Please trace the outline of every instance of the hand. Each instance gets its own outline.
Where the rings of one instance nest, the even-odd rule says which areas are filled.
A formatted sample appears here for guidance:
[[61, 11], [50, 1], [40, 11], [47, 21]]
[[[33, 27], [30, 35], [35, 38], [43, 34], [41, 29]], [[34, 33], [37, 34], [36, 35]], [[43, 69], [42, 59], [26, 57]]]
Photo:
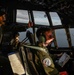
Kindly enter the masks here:
[[53, 38], [52, 38], [48, 40], [44, 43], [43, 42], [43, 46], [47, 46], [55, 39]]
[[50, 44], [54, 39], [55, 38], [52, 38], [48, 40], [47, 39], [46, 44]]

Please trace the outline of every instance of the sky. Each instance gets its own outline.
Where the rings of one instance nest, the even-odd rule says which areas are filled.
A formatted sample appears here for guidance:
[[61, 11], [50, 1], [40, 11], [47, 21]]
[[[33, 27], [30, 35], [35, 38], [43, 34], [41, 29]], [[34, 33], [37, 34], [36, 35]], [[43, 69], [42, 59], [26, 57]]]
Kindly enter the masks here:
[[[41, 11], [33, 11], [34, 17], [35, 19], [34, 20], [36, 24], [49, 25], [49, 23], [46, 15], [45, 12]], [[17, 10], [18, 14], [17, 12], [17, 17], [16, 21], [19, 22], [28, 23], [29, 20], [28, 13], [25, 9], [25, 11], [23, 10]], [[60, 19], [57, 13], [55, 12], [50, 12], [49, 15], [50, 13], [53, 25], [61, 25], [62, 24]]]

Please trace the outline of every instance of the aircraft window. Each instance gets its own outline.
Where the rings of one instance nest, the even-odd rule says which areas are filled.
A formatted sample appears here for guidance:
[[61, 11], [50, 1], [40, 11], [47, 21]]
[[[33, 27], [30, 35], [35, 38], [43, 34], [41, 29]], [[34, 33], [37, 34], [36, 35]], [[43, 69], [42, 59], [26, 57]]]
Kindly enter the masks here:
[[70, 32], [71, 39], [72, 45], [73, 47], [74, 45], [74, 28], [69, 28]]
[[49, 12], [49, 14], [50, 14], [53, 26], [58, 25], [62, 25], [60, 18], [56, 12]]
[[[19, 38], [21, 42], [24, 38], [26, 38], [26, 33], [27, 31], [31, 31], [29, 32], [33, 33], [33, 29], [32, 28], [28, 28], [26, 31], [26, 32], [19, 32], [20, 36]], [[29, 40], [25, 41], [28, 43], [29, 43]], [[22, 36], [22, 37], [21, 38], [21, 36]]]
[[28, 23], [29, 21], [28, 11], [26, 10], [17, 10], [16, 22], [23, 23]]
[[45, 13], [46, 12], [40, 11], [33, 11], [35, 24], [44, 25], [48, 25], [49, 26], [48, 18], [47, 17]]
[[[19, 40], [22, 41], [26, 36], [26, 32], [19, 32], [20, 35]], [[21, 38], [21, 36], [22, 36], [22, 37]]]
[[51, 45], [51, 47], [55, 47], [54, 42], [52, 42]]
[[57, 43], [58, 47], [69, 47], [66, 34], [65, 29], [57, 29], [59, 30], [55, 30], [55, 32]]

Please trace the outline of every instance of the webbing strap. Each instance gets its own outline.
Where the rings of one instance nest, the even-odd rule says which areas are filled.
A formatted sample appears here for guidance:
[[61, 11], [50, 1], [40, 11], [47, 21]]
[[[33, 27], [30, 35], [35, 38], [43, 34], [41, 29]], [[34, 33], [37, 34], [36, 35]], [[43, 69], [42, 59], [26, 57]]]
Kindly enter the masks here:
[[26, 45], [22, 45], [29, 48], [30, 48], [41, 51], [45, 51], [44, 52], [47, 53], [46, 51], [47, 50], [41, 47], [34, 46]]

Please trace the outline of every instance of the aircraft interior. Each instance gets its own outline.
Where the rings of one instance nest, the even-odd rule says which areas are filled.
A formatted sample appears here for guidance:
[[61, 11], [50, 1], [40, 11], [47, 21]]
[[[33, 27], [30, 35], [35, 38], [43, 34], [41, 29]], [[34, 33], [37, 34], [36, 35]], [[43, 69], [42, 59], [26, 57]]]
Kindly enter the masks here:
[[[56, 55], [56, 54], [58, 55], [62, 54], [62, 55], [66, 53], [69, 57], [69, 59], [64, 66], [60, 68], [61, 71], [65, 69], [69, 74], [70, 75], [74, 75], [74, 1], [72, 0], [0, 0], [0, 10], [5, 12], [6, 14], [6, 22], [3, 28], [4, 29], [4, 33], [3, 37], [4, 35], [2, 42], [2, 47], [6, 48], [5, 50], [8, 52], [6, 49], [8, 49], [10, 47], [9, 42], [11, 39], [13, 33], [18, 32], [19, 32], [21, 40], [21, 44], [23, 42], [27, 43], [27, 42], [31, 44], [33, 46], [35, 46], [35, 43], [37, 42], [36, 33], [35, 35], [37, 28], [42, 27], [51, 27], [53, 30], [54, 28], [53, 35], [55, 39], [52, 43], [51, 46], [50, 50], [48, 46], [48, 48], [50, 53]], [[22, 61], [24, 67], [25, 66], [24, 64], [25, 58], [24, 60], [25, 54], [26, 52], [26, 57], [28, 64], [30, 64], [30, 63], [27, 57], [27, 49], [29, 48], [31, 48], [25, 45], [22, 46], [25, 46], [24, 50], [22, 50], [24, 54], [21, 54], [21, 52], [20, 52], [21, 56], [20, 54]], [[27, 36], [28, 31], [30, 32], [32, 31], [33, 36], [34, 34], [33, 39], [31, 36]], [[31, 72], [31, 74], [25, 74], [28, 75], [34, 75], [33, 73], [35, 72]], [[29, 65], [30, 67], [28, 68], [31, 68], [32, 65]]]

